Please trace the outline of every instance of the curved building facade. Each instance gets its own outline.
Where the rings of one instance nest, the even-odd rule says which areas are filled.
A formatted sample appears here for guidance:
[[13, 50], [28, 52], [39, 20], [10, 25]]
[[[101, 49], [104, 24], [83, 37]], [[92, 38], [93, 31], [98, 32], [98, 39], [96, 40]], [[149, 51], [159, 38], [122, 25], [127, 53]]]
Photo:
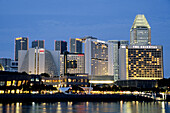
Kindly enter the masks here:
[[51, 76], [59, 76], [60, 74], [60, 52], [58, 51], [52, 51], [46, 50], [42, 48], [41, 49], [35, 48], [31, 48], [27, 51], [22, 50], [20, 51], [19, 52], [18, 69], [18, 72], [25, 72], [29, 74], [37, 74], [46, 73], [50, 75]]

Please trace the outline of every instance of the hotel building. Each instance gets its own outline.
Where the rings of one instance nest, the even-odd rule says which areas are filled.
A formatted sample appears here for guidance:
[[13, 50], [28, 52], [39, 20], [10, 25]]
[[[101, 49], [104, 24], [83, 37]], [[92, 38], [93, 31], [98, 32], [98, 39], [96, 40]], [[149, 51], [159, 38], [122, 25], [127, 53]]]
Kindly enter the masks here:
[[46, 50], [42, 48], [38, 49], [39, 48], [31, 48], [27, 51], [25, 50], [21, 50], [19, 51], [18, 68], [18, 72], [25, 72], [29, 74], [37, 74], [46, 73], [50, 75], [51, 77], [55, 76], [59, 76], [60, 74], [60, 52], [58, 51], [52, 51]]
[[119, 68], [120, 80], [154, 80], [163, 79], [163, 47], [161, 46], [136, 46], [132, 45], [126, 46], [122, 45], [124, 46], [120, 46], [119, 55]]
[[15, 61], [18, 61], [18, 51], [21, 50], [28, 50], [29, 42], [27, 37], [19, 37], [15, 39]]
[[88, 73], [90, 75], [108, 75], [108, 44], [107, 42], [98, 40], [94, 38], [87, 38], [85, 41], [85, 73]]

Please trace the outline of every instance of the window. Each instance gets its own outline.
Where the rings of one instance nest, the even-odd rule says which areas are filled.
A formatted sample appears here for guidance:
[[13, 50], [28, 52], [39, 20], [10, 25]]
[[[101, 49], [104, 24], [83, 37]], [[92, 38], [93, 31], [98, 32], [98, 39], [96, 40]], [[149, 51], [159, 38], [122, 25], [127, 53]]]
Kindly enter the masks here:
[[71, 79], [68, 79], [68, 82], [71, 82]]
[[39, 82], [39, 78], [36, 78], [36, 82]]
[[7, 81], [7, 86], [11, 86], [11, 81]]
[[0, 86], [4, 86], [5, 85], [5, 81], [0, 81]]
[[18, 81], [18, 86], [22, 85], [21, 84], [21, 81]]

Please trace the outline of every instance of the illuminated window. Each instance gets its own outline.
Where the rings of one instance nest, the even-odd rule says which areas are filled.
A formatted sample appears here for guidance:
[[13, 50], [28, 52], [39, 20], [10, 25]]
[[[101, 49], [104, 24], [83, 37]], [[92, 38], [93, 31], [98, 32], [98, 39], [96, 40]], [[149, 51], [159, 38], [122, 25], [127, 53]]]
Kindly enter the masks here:
[[13, 80], [12, 85], [12, 86], [16, 86], [17, 82], [18, 81]]
[[7, 81], [7, 86], [11, 86], [11, 81]]
[[68, 82], [71, 82], [71, 79], [68, 79]]
[[22, 85], [21, 84], [21, 81], [18, 81], [18, 86]]
[[39, 78], [36, 78], [36, 82], [39, 82]]

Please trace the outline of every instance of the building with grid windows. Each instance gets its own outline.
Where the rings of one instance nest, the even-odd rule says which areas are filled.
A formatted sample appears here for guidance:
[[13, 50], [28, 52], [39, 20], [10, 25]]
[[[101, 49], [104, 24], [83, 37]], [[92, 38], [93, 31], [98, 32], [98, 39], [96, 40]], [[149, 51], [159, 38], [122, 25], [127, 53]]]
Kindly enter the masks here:
[[120, 80], [154, 80], [163, 79], [163, 47], [161, 46], [134, 46], [131, 45], [127, 46], [121, 46], [119, 52], [119, 68]]
[[[70, 74], [85, 73], [85, 56], [82, 52], [81, 54], [79, 53], [68, 53], [67, 56], [67, 65], [65, 66], [67, 66], [66, 70], [67, 68], [66, 72]], [[60, 74], [63, 75], [64, 75], [64, 54], [61, 54], [60, 57]]]
[[108, 75], [108, 43], [104, 41], [98, 40], [95, 38], [87, 38], [85, 41], [85, 73], [88, 73], [90, 75]]

